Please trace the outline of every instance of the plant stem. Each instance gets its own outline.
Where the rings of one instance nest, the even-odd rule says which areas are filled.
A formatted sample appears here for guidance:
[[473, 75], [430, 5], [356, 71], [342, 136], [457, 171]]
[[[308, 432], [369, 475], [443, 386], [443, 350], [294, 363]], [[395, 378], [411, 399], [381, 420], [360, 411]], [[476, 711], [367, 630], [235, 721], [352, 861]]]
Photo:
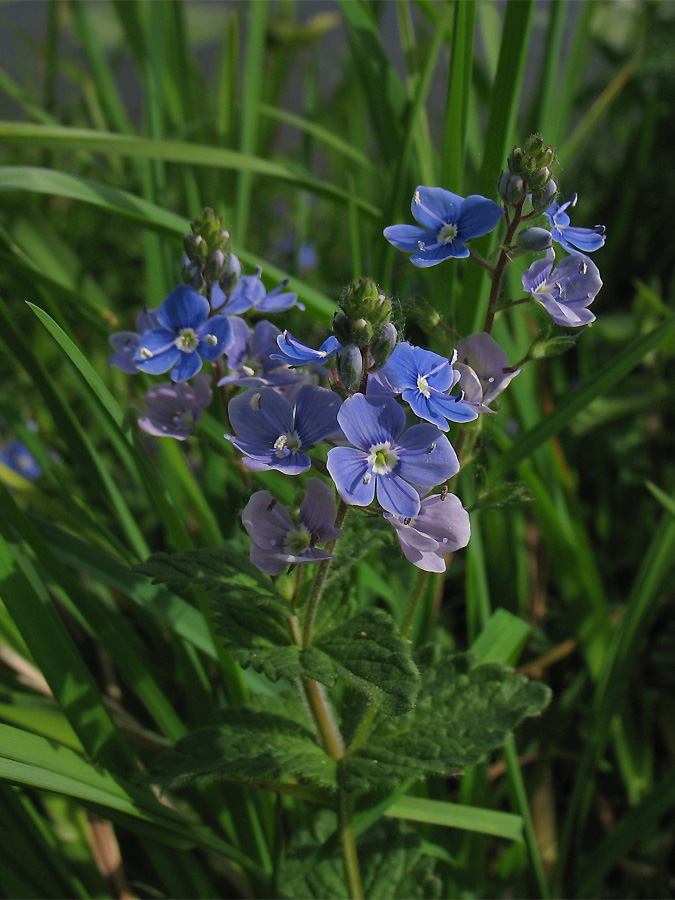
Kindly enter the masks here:
[[400, 629], [400, 633], [403, 638], [407, 638], [413, 624], [416, 612], [430, 576], [430, 573], [424, 570], [420, 570], [412, 595], [409, 602], [403, 622]]
[[340, 786], [338, 800], [338, 833], [342, 854], [346, 883], [351, 900], [364, 900], [364, 894], [361, 879], [351, 812], [351, 803], [349, 795]]
[[[311, 646], [313, 629], [325, 581], [332, 559], [323, 559], [320, 564], [310, 593], [304, 625], [302, 647], [306, 648]], [[343, 524], [349, 507], [341, 499], [335, 522], [335, 528], [341, 528]], [[326, 544], [326, 550], [330, 553], [333, 549], [337, 539]]]
[[498, 302], [501, 284], [505, 268], [510, 258], [508, 248], [510, 247], [516, 230], [521, 221], [521, 214], [524, 200], [514, 210], [513, 219], [509, 222], [499, 258], [492, 275], [492, 283], [488, 307], [483, 330], [489, 334], [491, 333]]

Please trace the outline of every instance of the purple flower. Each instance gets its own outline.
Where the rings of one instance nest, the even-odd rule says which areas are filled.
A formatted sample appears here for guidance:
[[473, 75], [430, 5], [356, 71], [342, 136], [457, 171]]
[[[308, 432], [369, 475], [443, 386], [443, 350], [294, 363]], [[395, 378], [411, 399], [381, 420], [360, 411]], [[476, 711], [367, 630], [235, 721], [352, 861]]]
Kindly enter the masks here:
[[161, 383], [150, 388], [145, 398], [147, 413], [139, 418], [138, 423], [140, 428], [149, 434], [162, 437], [172, 437], [178, 440], [185, 440], [192, 432], [195, 425], [200, 419], [204, 409], [211, 403], [212, 395], [209, 377], [199, 373], [194, 380], [194, 387], [186, 383]]
[[139, 370], [133, 360], [142, 336], [151, 329], [158, 327], [157, 309], [150, 310], [146, 309], [139, 313], [136, 319], [137, 332], [126, 331], [114, 333], [109, 336], [109, 341], [115, 352], [108, 360], [108, 365], [116, 367], [128, 374], [136, 374]]
[[543, 306], [557, 324], [567, 327], [576, 327], [592, 323], [595, 319], [594, 314], [587, 308], [602, 287], [602, 281], [597, 267], [590, 258], [581, 255], [567, 256], [553, 269], [555, 258], [554, 250], [549, 250], [544, 258], [534, 262], [522, 276], [524, 290]]
[[314, 478], [307, 479], [307, 492], [299, 511], [299, 524], [295, 525], [287, 508], [276, 501], [267, 490], [254, 493], [242, 513], [242, 521], [253, 542], [250, 552], [250, 560], [258, 569], [271, 575], [277, 575], [290, 564], [304, 564], [335, 557], [326, 551], [315, 548], [318, 543], [334, 540], [341, 536], [341, 530], [334, 528], [336, 509], [334, 493], [330, 486]]
[[306, 451], [338, 430], [337, 413], [341, 401], [338, 395], [327, 389], [311, 385], [300, 388], [294, 408], [288, 399], [269, 387], [249, 390], [229, 401], [228, 416], [237, 436], [225, 435], [246, 457], [243, 463], [253, 471], [276, 469], [286, 474], [295, 475], [307, 471], [312, 463]]
[[283, 292], [290, 279], [284, 279], [276, 288], [268, 292], [261, 280], [262, 269], [258, 268], [255, 274], [241, 277], [230, 294], [226, 295], [218, 283], [213, 286], [211, 294], [211, 305], [214, 310], [219, 309], [227, 315], [234, 315], [243, 313], [252, 308], [259, 312], [271, 313], [284, 311], [294, 306], [304, 310], [304, 306], [298, 302], [298, 295], [294, 292]]
[[456, 422], [466, 422], [478, 418], [476, 410], [464, 402], [462, 395], [452, 396], [447, 392], [458, 382], [460, 375], [453, 368], [452, 361], [425, 349], [413, 346], [406, 342], [400, 342], [381, 371], [389, 382], [396, 389], [419, 417], [432, 423], [445, 432], [449, 429], [448, 420]]
[[404, 517], [417, 515], [420, 508], [419, 494], [414, 485], [428, 489], [452, 477], [460, 469], [457, 457], [447, 438], [432, 424], [419, 424], [404, 431], [406, 424], [405, 412], [396, 400], [355, 394], [342, 403], [337, 419], [352, 447], [335, 447], [328, 452], [327, 467], [343, 500], [350, 505], [366, 506], [373, 502], [375, 495], [382, 508]]
[[295, 338], [286, 330], [276, 338], [279, 352], [270, 354], [272, 358], [291, 366], [301, 366], [311, 364], [325, 364], [343, 347], [334, 336], [328, 337], [317, 351]]
[[506, 353], [501, 347], [489, 334], [484, 332], [471, 335], [459, 341], [456, 347], [457, 361], [454, 368], [460, 373], [459, 385], [463, 392], [465, 401], [475, 406], [478, 412], [485, 413], [495, 412], [488, 406], [508, 385], [514, 377], [522, 371], [521, 369], [510, 370]]
[[213, 362], [227, 349], [233, 338], [230, 324], [226, 316], [219, 315], [209, 318], [210, 306], [207, 299], [186, 285], [178, 285], [156, 310], [159, 327], [146, 332], [142, 337], [134, 355], [134, 363], [139, 370], [152, 374], [162, 374], [171, 369], [171, 379], [175, 382], [184, 382], [198, 373], [202, 366], [202, 358]]
[[413, 518], [403, 518], [385, 512], [384, 517], [394, 526], [403, 552], [407, 559], [419, 568], [429, 572], [443, 572], [447, 569], [444, 555], [466, 546], [470, 538], [470, 522], [469, 515], [455, 494], [440, 493], [421, 500], [419, 515]]
[[570, 226], [570, 218], [566, 211], [577, 203], [577, 193], [572, 198], [561, 206], [555, 201], [544, 213], [548, 220], [552, 230], [552, 239], [560, 243], [570, 254], [584, 254], [592, 252], [604, 245], [606, 239], [604, 226], [598, 225], [593, 228], [574, 227]]
[[276, 339], [281, 333], [277, 327], [265, 320], [258, 322], [252, 330], [242, 319], [232, 316], [230, 322], [234, 338], [232, 343], [226, 352], [229, 374], [220, 380], [218, 384], [235, 384], [240, 387], [282, 386], [291, 384], [301, 380], [301, 376], [271, 357], [271, 352], [277, 348]]
[[398, 249], [412, 253], [411, 262], [418, 267], [430, 267], [450, 258], [463, 258], [471, 255], [465, 241], [486, 234], [495, 228], [504, 211], [498, 204], [479, 195], [471, 195], [465, 199], [443, 188], [418, 186], [414, 194], [411, 207], [413, 216], [421, 227], [401, 224], [387, 227], [383, 232], [386, 239]]

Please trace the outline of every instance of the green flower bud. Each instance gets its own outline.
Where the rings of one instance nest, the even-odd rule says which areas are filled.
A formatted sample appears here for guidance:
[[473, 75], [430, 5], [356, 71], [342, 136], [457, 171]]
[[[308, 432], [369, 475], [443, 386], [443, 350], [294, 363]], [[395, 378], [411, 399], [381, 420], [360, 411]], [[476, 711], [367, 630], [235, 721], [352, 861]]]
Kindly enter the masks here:
[[545, 210], [551, 205], [558, 191], [557, 183], [551, 178], [542, 189], [532, 193], [531, 198], [533, 209], [538, 212]]
[[360, 347], [364, 347], [368, 345], [372, 339], [373, 335], [373, 325], [363, 317], [353, 322], [351, 328], [354, 340], [357, 342]]
[[381, 329], [372, 344], [370, 350], [371, 356], [377, 370], [388, 360], [396, 345], [398, 336], [396, 327], [390, 322], [387, 322]]
[[533, 344], [529, 354], [530, 358], [538, 359], [560, 355], [573, 347], [577, 340], [578, 334], [573, 335], [561, 335], [551, 338], [544, 338], [536, 340]]
[[351, 328], [350, 321], [347, 315], [343, 312], [339, 312], [334, 315], [332, 326], [333, 333], [337, 339], [343, 346], [347, 344], [351, 341]]
[[520, 251], [529, 252], [536, 252], [548, 249], [552, 244], [552, 237], [551, 232], [544, 228], [534, 226], [519, 232], [516, 239], [517, 246]]
[[549, 181], [551, 177], [551, 173], [549, 167], [542, 167], [532, 174], [528, 180], [528, 183], [531, 191], [538, 191], [543, 189]]
[[526, 186], [522, 176], [513, 174], [508, 171], [504, 171], [501, 176], [499, 184], [499, 196], [507, 203], [515, 207], [523, 200], [527, 194]]
[[507, 161], [509, 171], [513, 174], [520, 174], [522, 171], [522, 163], [525, 155], [524, 150], [520, 147], [514, 147], [512, 152]]
[[349, 344], [342, 349], [337, 355], [337, 369], [341, 384], [348, 390], [357, 390], [360, 385], [363, 373], [363, 359], [362, 352], [356, 344]]

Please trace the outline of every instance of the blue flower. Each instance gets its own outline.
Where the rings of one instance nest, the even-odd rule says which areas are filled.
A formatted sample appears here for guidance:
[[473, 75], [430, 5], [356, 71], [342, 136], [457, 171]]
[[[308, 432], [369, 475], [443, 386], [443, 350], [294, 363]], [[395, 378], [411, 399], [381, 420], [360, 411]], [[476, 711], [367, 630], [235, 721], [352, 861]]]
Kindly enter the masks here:
[[422, 499], [418, 516], [406, 519], [386, 512], [383, 517], [392, 524], [396, 532], [403, 552], [407, 559], [420, 569], [431, 572], [445, 572], [447, 567], [445, 555], [467, 546], [470, 538], [470, 519], [460, 500], [454, 494], [442, 493]]
[[587, 308], [600, 290], [603, 284], [597, 267], [590, 258], [581, 255], [567, 256], [554, 269], [555, 255], [554, 250], [549, 250], [544, 258], [535, 261], [522, 276], [523, 288], [538, 302], [543, 306], [557, 324], [567, 327], [577, 327], [590, 324], [595, 320], [595, 315]]
[[300, 366], [312, 364], [326, 364], [342, 347], [336, 337], [330, 336], [317, 351], [295, 338], [286, 330], [276, 338], [279, 353], [272, 353], [270, 357], [291, 366]]
[[401, 224], [387, 227], [383, 232], [386, 239], [398, 249], [412, 253], [411, 262], [418, 267], [430, 267], [450, 258], [463, 258], [471, 255], [465, 241], [486, 234], [495, 228], [504, 211], [498, 204], [479, 195], [471, 195], [465, 199], [443, 188], [418, 186], [414, 194], [411, 209], [414, 217], [421, 227]]
[[253, 471], [276, 469], [286, 474], [296, 475], [309, 470], [312, 461], [305, 451], [339, 431], [337, 413], [341, 400], [334, 392], [314, 385], [306, 386], [299, 389], [295, 409], [289, 400], [270, 387], [249, 390], [231, 400], [228, 407], [228, 416], [237, 436], [225, 435], [245, 456], [244, 464]]
[[24, 478], [31, 481], [41, 476], [42, 472], [41, 468], [25, 445], [21, 441], [14, 439], [0, 449], [0, 462], [8, 468], [20, 475]]
[[204, 410], [211, 403], [212, 395], [208, 377], [200, 373], [194, 380], [194, 387], [186, 383], [161, 383], [150, 388], [145, 398], [147, 413], [139, 418], [138, 423], [141, 429], [154, 436], [167, 437], [184, 440], [192, 433], [194, 426], [200, 419]]
[[209, 318], [210, 306], [207, 299], [186, 285], [178, 285], [157, 309], [157, 319], [160, 327], [150, 330], [142, 336], [133, 358], [134, 363], [139, 370], [151, 374], [162, 374], [171, 369], [171, 379], [175, 382], [187, 381], [201, 370], [202, 358], [213, 362], [226, 350], [233, 340], [231, 326], [226, 316], [220, 315]]
[[459, 469], [458, 459], [447, 438], [432, 424], [418, 424], [405, 431], [406, 419], [404, 410], [395, 399], [366, 397], [362, 394], [356, 394], [343, 402], [338, 415], [338, 422], [352, 447], [335, 447], [329, 451], [327, 461], [328, 470], [343, 500], [350, 505], [367, 506], [376, 498], [385, 510], [403, 517], [416, 516], [420, 509], [419, 493], [415, 485], [428, 489], [452, 477]]
[[317, 548], [316, 544], [340, 538], [342, 531], [334, 527], [336, 512], [335, 496], [332, 488], [318, 479], [310, 477], [307, 481], [307, 492], [299, 511], [299, 524], [295, 525], [287, 508], [277, 502], [267, 490], [254, 493], [242, 513], [242, 521], [253, 542], [250, 552], [250, 560], [258, 569], [271, 575], [277, 575], [291, 564], [304, 564], [332, 558], [332, 554]]
[[137, 332], [124, 331], [115, 333], [109, 336], [109, 341], [115, 352], [108, 360], [108, 365], [116, 367], [128, 374], [136, 374], [139, 370], [134, 360], [135, 355], [142, 337], [149, 329], [158, 328], [157, 309], [150, 310], [146, 309], [139, 313], [136, 319]]
[[458, 422], [466, 422], [477, 418], [478, 413], [473, 407], [464, 402], [462, 394], [451, 396], [448, 392], [456, 383], [461, 375], [453, 369], [451, 361], [430, 351], [402, 342], [397, 345], [382, 371], [387, 380], [410, 406], [415, 414], [446, 432], [449, 428], [447, 420]]
[[211, 296], [211, 305], [214, 310], [220, 309], [224, 313], [228, 315], [235, 315], [243, 313], [253, 308], [259, 312], [273, 313], [284, 311], [294, 306], [304, 310], [304, 306], [298, 302], [298, 296], [296, 292], [283, 292], [290, 279], [285, 279], [275, 288], [268, 293], [261, 279], [262, 269], [258, 268], [255, 274], [241, 277], [230, 294], [226, 295], [219, 284], [213, 285]]
[[277, 348], [276, 339], [281, 333], [277, 327], [265, 320], [258, 322], [252, 330], [242, 319], [232, 316], [230, 322], [234, 337], [233, 342], [226, 352], [229, 374], [220, 380], [218, 384], [235, 384], [240, 387], [285, 386], [301, 381], [303, 376], [293, 371], [286, 365], [281, 365], [278, 360], [271, 356], [271, 352]]
[[561, 206], [555, 201], [544, 213], [548, 220], [552, 230], [552, 239], [559, 243], [571, 254], [584, 254], [595, 251], [604, 245], [606, 239], [604, 226], [598, 225], [591, 229], [571, 226], [567, 209], [577, 204], [577, 193], [572, 198]]

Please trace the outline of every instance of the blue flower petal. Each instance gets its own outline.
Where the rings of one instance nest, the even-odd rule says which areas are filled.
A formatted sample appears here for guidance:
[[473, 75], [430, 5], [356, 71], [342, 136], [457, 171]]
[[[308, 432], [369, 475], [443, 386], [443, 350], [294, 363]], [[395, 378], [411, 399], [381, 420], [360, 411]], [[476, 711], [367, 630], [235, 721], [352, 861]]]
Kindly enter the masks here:
[[311, 385], [306, 385], [300, 388], [297, 396], [295, 414], [295, 427], [304, 447], [314, 446], [321, 441], [328, 435], [338, 431], [337, 414], [342, 402], [339, 396], [334, 392], [322, 387]]
[[197, 329], [206, 319], [210, 310], [209, 301], [188, 285], [180, 285], [174, 288], [158, 309], [157, 315], [159, 322], [163, 327], [173, 331], [177, 335], [178, 331], [184, 328], [190, 328]]
[[365, 506], [369, 505], [374, 500], [376, 479], [368, 470], [367, 455], [363, 451], [349, 447], [336, 447], [329, 451], [327, 459], [327, 467], [330, 474], [342, 499], [350, 505]]
[[400, 439], [399, 444], [406, 452], [401, 454], [397, 471], [406, 480], [425, 487], [432, 487], [441, 483], [454, 476], [459, 470], [459, 462], [455, 452], [446, 436], [436, 429], [436, 434], [429, 430], [435, 426], [422, 424], [411, 428]]
[[378, 475], [376, 489], [378, 502], [383, 509], [403, 517], [414, 517], [419, 512], [420, 506], [419, 494], [414, 488], [394, 472], [388, 475]]
[[[199, 333], [200, 341], [198, 350], [202, 357], [209, 361], [213, 361], [220, 357], [232, 343], [234, 339], [234, 335], [228, 317], [224, 315], [217, 315], [207, 320], [200, 328]], [[217, 342], [214, 344], [206, 340], [207, 336], [215, 337]]]
[[405, 412], [394, 399], [378, 398], [369, 398], [360, 393], [344, 400], [337, 416], [339, 424], [350, 443], [362, 450], [368, 451], [373, 444], [395, 441], [405, 427]]
[[334, 528], [336, 513], [335, 495], [332, 487], [316, 478], [308, 478], [307, 483], [307, 491], [299, 512], [299, 521], [312, 533], [318, 535], [319, 541], [338, 539], [342, 533], [340, 529]]
[[396, 248], [405, 252], [413, 252], [418, 250], [420, 242], [425, 243], [431, 243], [436, 239], [427, 229], [412, 225], [402, 224], [386, 227], [383, 232], [384, 237]]
[[196, 375], [202, 369], [202, 359], [196, 351], [190, 353], [179, 351], [179, 357], [174, 367], [171, 372], [171, 378], [173, 382], [184, 382]]
[[411, 210], [414, 217], [419, 224], [437, 233], [444, 224], [457, 222], [464, 200], [461, 196], [439, 187], [432, 187], [418, 186], [413, 196]]
[[272, 388], [262, 388], [258, 390], [251, 389], [232, 399], [228, 406], [229, 420], [239, 439], [248, 442], [262, 450], [268, 449], [281, 434], [292, 433], [294, 425], [293, 408], [288, 400]]
[[470, 250], [463, 244], [456, 239], [448, 243], [437, 245], [432, 249], [421, 250], [410, 257], [410, 261], [416, 266], [422, 268], [432, 267], [450, 258], [465, 258], [470, 256]]
[[472, 238], [486, 234], [494, 229], [504, 214], [504, 209], [493, 201], [479, 195], [470, 195], [464, 202], [457, 222], [458, 230], [458, 239], [463, 242]]

